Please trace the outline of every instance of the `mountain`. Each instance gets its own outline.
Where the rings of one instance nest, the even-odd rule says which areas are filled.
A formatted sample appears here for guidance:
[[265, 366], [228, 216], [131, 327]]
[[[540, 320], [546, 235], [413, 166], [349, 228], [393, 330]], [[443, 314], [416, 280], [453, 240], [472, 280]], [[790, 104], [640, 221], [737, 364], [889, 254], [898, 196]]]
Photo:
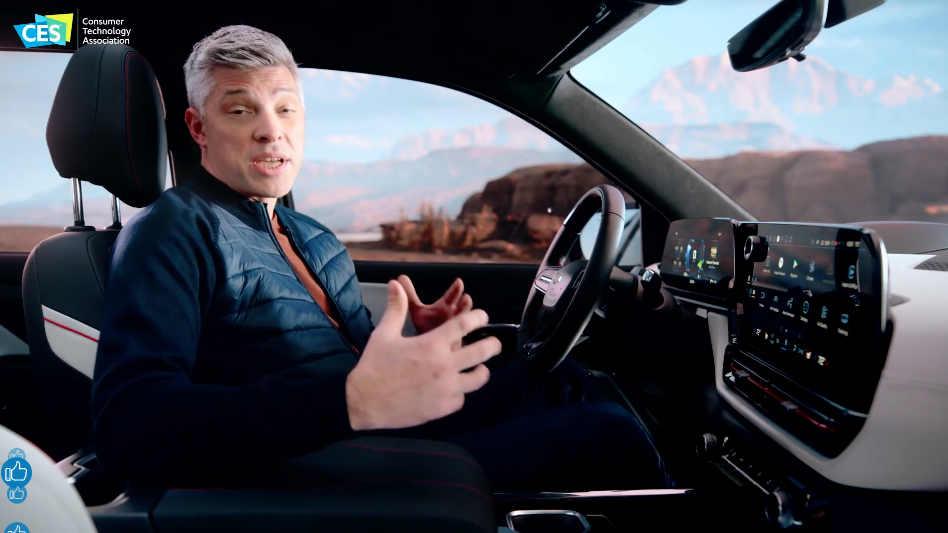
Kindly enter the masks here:
[[880, 140], [924, 135], [948, 133], [948, 125], [942, 119], [948, 112], [948, 94], [932, 79], [919, 79], [914, 76], [895, 76], [885, 81], [851, 75], [812, 55], [801, 62], [790, 60], [769, 68], [740, 74], [731, 68], [727, 55], [716, 56], [699, 56], [677, 67], [666, 69], [660, 76], [637, 93], [621, 110], [635, 122], [645, 124], [681, 126], [765, 122], [774, 124], [795, 135], [827, 141], [846, 149]]
[[849, 151], [799, 151], [783, 153], [742, 153], [723, 158], [686, 161], [697, 171], [754, 215], [762, 220], [776, 220], [841, 223], [875, 220], [908, 220], [934, 222], [948, 222], [948, 136], [926, 136], [874, 143]]
[[[834, 148], [832, 144], [793, 133], [777, 124], [768, 122], [739, 122], [715, 124], [640, 124], [646, 131], [681, 157], [696, 158], [720, 157], [743, 151], [777, 151]], [[436, 150], [481, 146], [498, 147], [562, 153], [569, 152], [564, 146], [545, 133], [518, 117], [511, 116], [495, 123], [486, 123], [454, 130], [432, 129], [417, 135], [406, 136], [395, 142], [388, 158], [395, 160], [417, 160]]]
[[[473, 147], [435, 151], [415, 161], [386, 160], [366, 165], [307, 161], [293, 190], [297, 209], [316, 218], [336, 231], [377, 231], [380, 223], [400, 220], [401, 215], [414, 219], [423, 203], [442, 208], [451, 220], [461, 213], [476, 214], [485, 204], [498, 214], [535, 213], [563, 216], [582, 192], [602, 176], [575, 157], [564, 158], [555, 153], [492, 147]], [[760, 219], [839, 223], [867, 220], [909, 220], [948, 222], [948, 136], [926, 136], [868, 144], [855, 150], [803, 150], [784, 152], [744, 152], [714, 159], [687, 159], [687, 163]], [[0, 223], [67, 226], [72, 218], [69, 182], [25, 201], [0, 206]], [[84, 187], [86, 220], [100, 227], [109, 224], [109, 198], [100, 190]], [[127, 220], [137, 210], [124, 206], [123, 219]]]
[[[23, 200], [0, 205], [0, 224], [9, 223], [26, 225], [67, 226], [73, 223], [72, 185], [70, 180], [63, 180], [58, 186], [33, 195]], [[111, 224], [111, 195], [104, 188], [86, 183], [82, 184], [84, 218], [88, 225], [103, 227]], [[120, 210], [124, 222], [128, 221], [139, 209], [122, 204]]]
[[416, 135], [405, 136], [396, 142], [390, 152], [390, 158], [398, 160], [410, 160], [417, 159], [435, 150], [476, 146], [489, 146], [542, 151], [559, 151], [566, 150], [563, 146], [548, 135], [522, 119], [512, 115], [495, 123], [485, 123], [451, 131], [442, 129], [432, 129]]
[[417, 159], [403, 160], [391, 159], [365, 164], [348, 163], [328, 165], [314, 162], [305, 163], [294, 187], [294, 200], [298, 210], [316, 218], [335, 230], [358, 231], [374, 231], [382, 221], [396, 220], [402, 215], [413, 217], [424, 202], [445, 209], [450, 217], [456, 216], [467, 196], [482, 189], [486, 182], [520, 167], [545, 164], [581, 161], [576, 155], [566, 150], [545, 151], [489, 146], [466, 147], [435, 150]]
[[796, 135], [774, 123], [764, 122], [747, 122], [743, 123], [725, 123], [701, 125], [689, 124], [682, 125], [640, 124], [642, 128], [677, 155], [684, 158], [709, 158], [722, 157], [740, 152], [751, 151], [785, 151], [834, 149], [833, 145], [801, 135]]
[[[765, 152], [745, 152], [718, 159], [686, 160], [697, 170], [755, 215], [763, 219], [839, 223], [893, 219], [948, 222], [948, 136], [928, 136], [869, 144], [852, 151], [830, 150], [806, 150], [781, 153]], [[522, 168], [486, 183], [483, 191], [472, 194], [465, 202], [460, 216], [455, 221], [430, 217], [384, 224], [382, 241], [364, 245], [358, 250], [377, 249], [441, 252], [447, 255], [472, 254], [476, 257], [492, 257], [496, 260], [539, 260], [574, 204], [593, 186], [609, 181], [588, 163], [540, 165]]]

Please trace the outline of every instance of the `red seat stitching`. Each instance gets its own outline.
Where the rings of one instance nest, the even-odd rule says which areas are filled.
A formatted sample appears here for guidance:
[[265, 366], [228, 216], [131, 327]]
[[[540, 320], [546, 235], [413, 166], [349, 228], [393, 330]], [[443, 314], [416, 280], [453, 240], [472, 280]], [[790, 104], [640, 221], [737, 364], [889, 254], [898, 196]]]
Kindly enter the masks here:
[[44, 317], [43, 320], [61, 328], [81, 336], [98, 343], [98, 340], [90, 336], [73, 329]]

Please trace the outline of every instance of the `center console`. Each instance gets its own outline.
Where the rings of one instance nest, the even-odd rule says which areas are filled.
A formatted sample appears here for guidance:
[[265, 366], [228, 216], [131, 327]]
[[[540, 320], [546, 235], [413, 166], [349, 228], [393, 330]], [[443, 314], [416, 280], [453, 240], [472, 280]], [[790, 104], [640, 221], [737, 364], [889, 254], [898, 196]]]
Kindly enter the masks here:
[[[872, 463], [884, 460], [864, 439], [855, 440], [863, 432], [878, 436], [879, 417], [869, 417], [880, 383], [893, 329], [888, 298], [888, 260], [882, 240], [870, 229], [844, 225], [744, 222], [719, 218], [675, 221], [670, 225], [659, 270], [669, 291], [698, 315], [707, 318], [715, 367], [715, 385], [720, 401], [721, 421], [698, 447], [698, 455], [716, 466], [737, 484], [758, 492], [768, 522], [783, 528], [825, 523], [831, 486], [825, 483], [855, 480], [855, 487], [877, 484]], [[841, 453], [851, 447], [854, 453]]]
[[865, 422], [885, 359], [888, 342], [886, 258], [881, 241], [872, 231], [850, 226], [779, 223], [744, 223], [727, 219], [676, 220], [670, 227], [660, 268], [665, 282], [676, 295], [719, 306], [730, 316], [730, 338], [724, 354], [723, 383], [780, 427], [825, 457], [836, 457], [853, 439]]

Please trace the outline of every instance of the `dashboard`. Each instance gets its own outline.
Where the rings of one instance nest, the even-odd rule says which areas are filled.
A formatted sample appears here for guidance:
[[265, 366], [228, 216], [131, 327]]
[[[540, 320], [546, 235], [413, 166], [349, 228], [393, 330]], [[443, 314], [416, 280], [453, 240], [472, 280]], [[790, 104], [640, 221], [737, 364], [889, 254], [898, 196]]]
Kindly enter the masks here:
[[749, 222], [718, 218], [681, 220], [671, 223], [659, 269], [665, 286], [676, 298], [698, 304], [706, 312], [714, 352], [716, 388], [723, 401], [771, 439], [830, 481], [861, 488], [908, 490], [948, 490], [948, 464], [935, 443], [948, 437], [948, 345], [948, 329], [937, 324], [945, 309], [939, 294], [948, 294], [948, 273], [924, 266], [925, 262], [939, 259], [930, 255], [887, 254], [882, 239], [870, 228], [841, 225]]

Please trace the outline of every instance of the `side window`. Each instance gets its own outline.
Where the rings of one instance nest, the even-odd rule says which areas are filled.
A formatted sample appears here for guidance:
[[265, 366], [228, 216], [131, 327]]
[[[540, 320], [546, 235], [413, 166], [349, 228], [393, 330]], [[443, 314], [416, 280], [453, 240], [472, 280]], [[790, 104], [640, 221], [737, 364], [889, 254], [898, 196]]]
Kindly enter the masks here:
[[[63, 53], [49, 53], [0, 51], [0, 145], [0, 158], [6, 162], [0, 172], [0, 252], [29, 252], [43, 239], [61, 232], [65, 226], [73, 225], [72, 181], [60, 177], [51, 160], [45, 138], [46, 124], [59, 81], [71, 55]], [[111, 225], [111, 195], [103, 188], [87, 183], [82, 183], [85, 224], [101, 228]], [[124, 223], [137, 212], [135, 208], [122, 204], [120, 208]]]
[[[569, 210], [587, 190], [609, 180], [558, 142], [525, 121], [489, 103], [457, 91], [418, 82], [380, 76], [302, 68], [306, 110], [305, 162], [293, 189], [295, 208], [329, 226], [345, 244], [355, 260], [448, 262], [539, 262]], [[641, 256], [628, 249], [626, 261]], [[627, 197], [628, 208], [635, 209], [633, 198]]]

